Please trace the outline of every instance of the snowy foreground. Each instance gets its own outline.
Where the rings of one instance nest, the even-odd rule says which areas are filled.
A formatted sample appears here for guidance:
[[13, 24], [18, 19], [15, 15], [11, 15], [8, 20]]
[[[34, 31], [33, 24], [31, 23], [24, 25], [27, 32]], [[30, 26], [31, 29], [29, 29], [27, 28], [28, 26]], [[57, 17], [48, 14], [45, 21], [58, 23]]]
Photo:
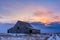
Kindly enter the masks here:
[[56, 35], [52, 34], [54, 35], [48, 35], [36, 34], [29, 35], [27, 34], [17, 34], [19, 35], [13, 34], [14, 35], [10, 34], [0, 34], [0, 40], [60, 40], [60, 36]]

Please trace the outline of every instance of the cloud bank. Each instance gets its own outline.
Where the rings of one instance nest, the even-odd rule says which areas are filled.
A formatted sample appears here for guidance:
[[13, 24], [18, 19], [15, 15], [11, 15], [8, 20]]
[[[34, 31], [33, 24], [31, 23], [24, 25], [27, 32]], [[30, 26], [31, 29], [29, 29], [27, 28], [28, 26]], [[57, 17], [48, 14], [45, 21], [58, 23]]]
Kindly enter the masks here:
[[23, 3], [15, 2], [10, 2], [12, 1], [6, 3], [6, 2], [1, 3], [2, 5], [1, 4], [0, 8], [2, 11], [0, 13], [1, 16], [5, 16], [4, 17], [2, 20], [0, 17], [0, 22], [7, 23], [5, 22], [13, 23], [11, 22], [16, 22], [18, 20], [32, 22], [39, 22], [48, 23], [57, 21], [60, 22], [60, 13], [59, 12], [55, 12], [55, 11], [50, 9], [46, 7], [45, 8], [43, 4], [43, 6], [39, 5], [33, 3], [28, 5], [29, 4], [24, 5]]

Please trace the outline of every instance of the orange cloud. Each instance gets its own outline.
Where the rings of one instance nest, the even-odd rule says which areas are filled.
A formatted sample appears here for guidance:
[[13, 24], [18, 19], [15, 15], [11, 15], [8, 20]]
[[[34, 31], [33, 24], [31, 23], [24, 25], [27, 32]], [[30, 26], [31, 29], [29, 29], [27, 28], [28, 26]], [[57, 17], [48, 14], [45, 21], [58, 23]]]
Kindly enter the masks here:
[[38, 22], [42, 22], [48, 24], [52, 22], [60, 22], [60, 16], [55, 14], [58, 14], [56, 13], [52, 10], [46, 9], [48, 8], [40, 7], [34, 7], [29, 9], [32, 11], [34, 10], [35, 11], [31, 13], [33, 13], [33, 16], [28, 18], [30, 18], [30, 20], [28, 21], [35, 22], [33, 21]]
[[34, 14], [35, 17], [31, 20], [34, 21], [42, 22], [48, 24], [52, 22], [60, 22], [60, 16], [56, 15], [54, 15], [55, 13], [51, 11], [46, 10], [48, 11], [46, 12], [42, 11], [41, 13], [41, 11]]

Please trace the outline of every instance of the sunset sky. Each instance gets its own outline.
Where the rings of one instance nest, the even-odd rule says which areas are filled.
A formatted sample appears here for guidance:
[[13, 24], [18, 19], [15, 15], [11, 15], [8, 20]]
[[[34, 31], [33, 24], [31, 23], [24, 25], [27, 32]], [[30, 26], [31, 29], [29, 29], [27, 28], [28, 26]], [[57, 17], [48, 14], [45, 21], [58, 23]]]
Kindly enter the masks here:
[[[0, 0], [0, 33], [1, 33], [5, 32], [3, 33], [7, 32], [7, 30], [15, 25], [15, 23], [19, 20], [29, 22], [39, 22], [34, 25], [37, 29], [38, 28], [42, 30], [42, 32], [52, 32], [50, 31], [55, 32], [60, 32], [60, 23], [59, 25], [60, 19], [60, 0]], [[49, 27], [49, 25], [47, 26], [45, 26], [39, 23], [40, 22], [47, 24], [51, 23], [52, 22], [56, 22], [54, 23]], [[39, 24], [41, 25], [38, 25]], [[48, 30], [49, 31], [47, 31], [47, 30]]]
[[56, 22], [54, 21], [60, 22], [60, 0], [0, 0], [0, 22], [3, 23], [13, 23], [17, 21], [18, 20], [32, 22], [40, 22], [47, 23]]

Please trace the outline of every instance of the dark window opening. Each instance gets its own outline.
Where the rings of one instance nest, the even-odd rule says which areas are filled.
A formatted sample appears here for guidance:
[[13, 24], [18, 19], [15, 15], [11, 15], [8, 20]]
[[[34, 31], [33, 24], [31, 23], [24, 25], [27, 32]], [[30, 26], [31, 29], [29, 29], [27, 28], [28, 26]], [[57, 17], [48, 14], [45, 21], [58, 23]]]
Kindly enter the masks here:
[[32, 33], [32, 30], [29, 30], [30, 33]]
[[17, 27], [18, 30], [21, 28]]

